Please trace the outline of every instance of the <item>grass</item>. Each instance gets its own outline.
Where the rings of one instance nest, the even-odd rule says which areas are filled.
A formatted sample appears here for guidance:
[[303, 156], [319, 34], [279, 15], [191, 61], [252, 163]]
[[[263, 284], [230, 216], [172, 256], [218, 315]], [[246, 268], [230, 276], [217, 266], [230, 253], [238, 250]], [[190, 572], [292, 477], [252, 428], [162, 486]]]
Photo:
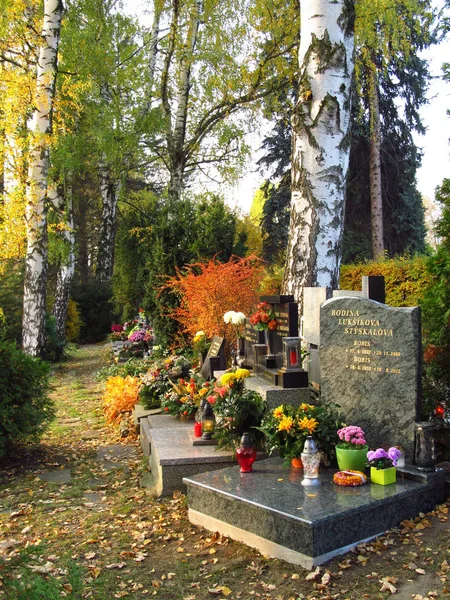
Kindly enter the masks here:
[[[101, 408], [102, 383], [95, 381], [94, 372], [107, 362], [99, 346], [88, 346], [74, 351], [69, 361], [58, 366], [54, 373], [52, 394], [57, 406], [57, 418], [38, 447], [26, 448], [3, 464], [0, 473], [0, 600], [51, 600], [55, 598], [106, 600], [121, 598], [140, 600], [152, 597], [164, 600], [206, 600], [214, 597], [247, 600], [260, 598], [278, 600], [382, 599], [390, 596], [389, 584], [405, 594], [400, 598], [446, 598], [450, 589], [448, 506], [444, 505], [433, 513], [405, 523], [384, 536], [324, 565], [314, 578], [306, 579], [310, 572], [285, 562], [266, 558], [250, 548], [193, 526], [188, 522], [186, 498], [182, 495], [157, 501], [148, 490], [139, 487], [139, 479], [145, 465], [137, 440], [131, 438], [125, 443], [129, 453], [110, 465], [110, 470], [104, 470], [96, 451], [107, 446], [123, 444], [116, 429], [105, 426]], [[70, 468], [70, 483], [50, 483], [41, 478], [46, 473]]]

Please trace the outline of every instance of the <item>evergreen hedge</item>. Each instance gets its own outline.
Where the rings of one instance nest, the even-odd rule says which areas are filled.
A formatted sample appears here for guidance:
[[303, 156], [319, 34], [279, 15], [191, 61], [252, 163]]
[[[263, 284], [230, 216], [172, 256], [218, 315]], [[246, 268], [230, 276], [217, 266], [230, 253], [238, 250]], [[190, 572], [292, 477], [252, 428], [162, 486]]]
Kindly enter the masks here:
[[56, 414], [53, 403], [48, 396], [50, 366], [46, 363], [39, 359], [30, 357], [17, 348], [14, 343], [0, 340], [0, 457], [3, 457], [12, 446], [38, 440]]

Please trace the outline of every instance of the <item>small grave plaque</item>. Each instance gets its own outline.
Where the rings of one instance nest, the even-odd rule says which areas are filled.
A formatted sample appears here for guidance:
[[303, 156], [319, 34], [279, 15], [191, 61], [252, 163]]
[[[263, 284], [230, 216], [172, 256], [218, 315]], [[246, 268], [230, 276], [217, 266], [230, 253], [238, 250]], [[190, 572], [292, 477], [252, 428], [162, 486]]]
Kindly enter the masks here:
[[321, 306], [320, 356], [322, 393], [325, 399], [339, 404], [346, 423], [361, 426], [371, 447], [403, 445], [409, 459], [413, 457], [414, 427], [420, 408], [421, 358], [420, 313], [419, 307], [407, 308], [394, 308], [368, 299], [347, 297], [328, 300]]
[[239, 347], [242, 348], [244, 355], [244, 366], [247, 368], [253, 368], [254, 362], [254, 353], [253, 346], [256, 344], [264, 344], [264, 332], [256, 330], [250, 323], [250, 319], [246, 319], [244, 334], [243, 345]]
[[207, 379], [211, 379], [214, 370], [225, 370], [226, 367], [224, 349], [224, 338], [215, 336], [212, 340], [211, 344], [204, 362], [200, 371], [201, 376]]

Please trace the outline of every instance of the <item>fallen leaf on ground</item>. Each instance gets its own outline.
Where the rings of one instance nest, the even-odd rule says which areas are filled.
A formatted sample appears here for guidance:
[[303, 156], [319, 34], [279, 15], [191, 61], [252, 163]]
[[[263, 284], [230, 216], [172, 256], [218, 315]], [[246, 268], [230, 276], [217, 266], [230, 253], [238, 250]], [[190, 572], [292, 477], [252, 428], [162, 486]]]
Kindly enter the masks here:
[[389, 591], [391, 594], [395, 594], [397, 592], [397, 588], [390, 582], [385, 578], [379, 581], [382, 583], [382, 587], [380, 589], [381, 592], [385, 591]]
[[320, 567], [316, 567], [315, 571], [312, 572], [308, 574], [305, 578], [306, 581], [311, 581], [317, 579], [320, 574], [321, 570]]

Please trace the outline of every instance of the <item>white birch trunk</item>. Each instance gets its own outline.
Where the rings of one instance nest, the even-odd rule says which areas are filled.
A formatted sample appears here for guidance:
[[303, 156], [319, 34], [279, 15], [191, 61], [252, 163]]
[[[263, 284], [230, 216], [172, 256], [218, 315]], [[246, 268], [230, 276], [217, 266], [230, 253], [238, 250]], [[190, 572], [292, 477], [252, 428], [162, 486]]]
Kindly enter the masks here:
[[303, 286], [337, 287], [341, 254], [341, 241], [343, 232], [345, 184], [349, 155], [350, 92], [353, 69], [353, 33], [348, 0], [308, 0], [301, 2], [301, 40], [299, 54], [300, 68], [299, 97], [292, 119], [293, 135], [291, 218], [283, 287], [284, 293], [292, 294], [300, 301]]
[[114, 263], [114, 253], [116, 229], [116, 223], [117, 205], [125, 183], [126, 173], [126, 169], [124, 170], [120, 179], [116, 180], [111, 177], [110, 169], [106, 162], [99, 163], [100, 188], [102, 201], [102, 208], [101, 227], [97, 258], [96, 277], [99, 281], [107, 283], [112, 278]]
[[370, 123], [370, 147], [369, 166], [370, 188], [371, 210], [372, 248], [373, 259], [376, 260], [382, 257], [384, 253], [384, 238], [383, 215], [382, 191], [381, 180], [381, 131], [378, 87], [375, 72], [372, 72], [370, 80], [369, 101]]
[[195, 0], [195, 9], [192, 13], [191, 20], [186, 40], [183, 56], [181, 60], [181, 65], [178, 83], [177, 100], [177, 108], [175, 116], [173, 131], [170, 137], [171, 142], [170, 147], [170, 179], [168, 193], [169, 197], [172, 201], [176, 201], [180, 198], [183, 186], [184, 171], [186, 162], [185, 144], [187, 119], [188, 115], [188, 105], [190, 90], [190, 81], [191, 71], [202, 11], [202, 0]]
[[27, 246], [25, 266], [22, 335], [22, 345], [25, 352], [34, 356], [41, 355], [45, 342], [45, 322], [48, 244], [47, 235], [47, 209], [46, 202], [49, 155], [48, 137], [51, 133], [51, 117], [55, 86], [57, 57], [63, 7], [61, 0], [44, 0], [44, 19], [42, 33], [42, 45], [39, 51], [36, 80], [36, 99], [31, 128], [32, 135], [28, 174], [29, 186], [27, 192], [27, 203], [25, 216], [27, 232]]
[[68, 248], [68, 255], [65, 261], [60, 264], [57, 276], [57, 280], [55, 296], [52, 312], [56, 319], [56, 329], [59, 339], [65, 339], [66, 324], [68, 305], [73, 277], [75, 272], [75, 237], [73, 213], [73, 207], [72, 186], [69, 185], [65, 194], [66, 203], [57, 189], [53, 190], [50, 198], [55, 206], [61, 210], [65, 205], [66, 214], [65, 227], [62, 233], [63, 238]]

